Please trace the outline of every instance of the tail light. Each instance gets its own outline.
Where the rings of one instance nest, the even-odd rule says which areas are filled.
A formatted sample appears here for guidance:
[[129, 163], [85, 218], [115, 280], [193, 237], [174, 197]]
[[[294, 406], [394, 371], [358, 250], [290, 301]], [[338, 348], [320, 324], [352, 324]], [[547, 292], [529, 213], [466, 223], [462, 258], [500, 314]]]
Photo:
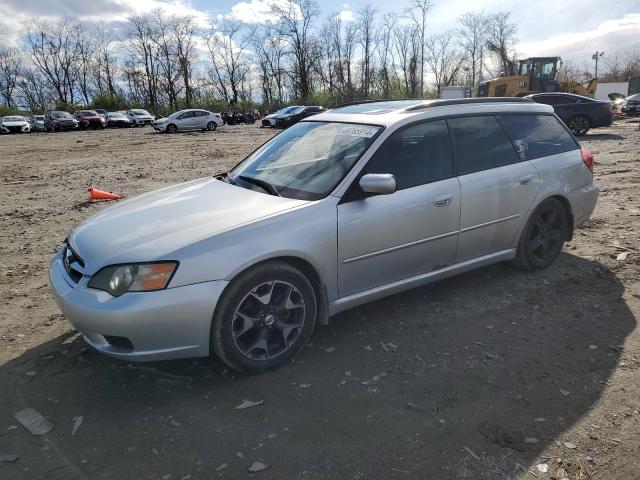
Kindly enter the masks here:
[[582, 159], [584, 163], [591, 172], [593, 173], [594, 164], [594, 160], [592, 154], [585, 148], [581, 148], [581, 151]]

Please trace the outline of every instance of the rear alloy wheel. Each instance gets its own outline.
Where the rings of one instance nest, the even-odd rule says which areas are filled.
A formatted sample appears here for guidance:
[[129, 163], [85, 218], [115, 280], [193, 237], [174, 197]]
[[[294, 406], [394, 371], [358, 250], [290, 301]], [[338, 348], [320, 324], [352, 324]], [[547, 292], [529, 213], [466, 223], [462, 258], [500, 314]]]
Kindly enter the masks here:
[[176, 125], [172, 124], [171, 124], [167, 126], [166, 131], [168, 133], [177, 133], [178, 130]]
[[515, 261], [516, 265], [527, 270], [537, 270], [546, 268], [552, 264], [561, 252], [565, 242], [569, 236], [569, 224], [567, 211], [562, 203], [558, 199], [550, 198], [539, 205], [529, 219], [521, 236]]
[[590, 127], [588, 118], [582, 115], [578, 115], [573, 117], [569, 121], [567, 125], [571, 131], [575, 136], [583, 136], [589, 131]]
[[217, 127], [217, 125], [215, 122], [211, 121], [207, 123], [207, 130], [210, 131], [215, 131]]
[[317, 314], [316, 298], [314, 290], [308, 279], [298, 270], [283, 262], [268, 262], [238, 276], [227, 288], [216, 309], [211, 332], [211, 349], [222, 360], [233, 369], [248, 373], [256, 373], [279, 367], [291, 359], [308, 342], [314, 328]]

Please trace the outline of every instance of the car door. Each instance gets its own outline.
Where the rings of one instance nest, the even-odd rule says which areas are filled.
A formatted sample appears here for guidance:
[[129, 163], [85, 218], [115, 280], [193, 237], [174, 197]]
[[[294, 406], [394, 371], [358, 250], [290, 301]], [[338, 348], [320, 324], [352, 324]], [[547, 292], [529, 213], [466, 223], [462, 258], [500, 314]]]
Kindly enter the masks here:
[[209, 112], [200, 110], [195, 112], [194, 121], [194, 128], [201, 129], [206, 129], [208, 121], [209, 121]]
[[460, 185], [453, 173], [451, 149], [445, 120], [437, 120], [401, 128], [390, 136], [369, 161], [361, 173], [390, 173], [396, 177], [397, 189], [394, 193], [385, 195], [369, 195], [362, 192], [356, 182], [338, 206], [338, 275], [339, 295], [343, 297], [453, 264], [456, 252], [460, 209]]
[[189, 130], [193, 128], [193, 122], [194, 120], [193, 115], [194, 111], [188, 111], [183, 113], [176, 117], [176, 124], [179, 130]]
[[511, 248], [515, 237], [540, 188], [539, 175], [533, 164], [526, 159], [522, 144], [517, 153], [511, 140], [493, 115], [481, 115], [448, 119], [454, 145], [455, 167], [461, 185], [461, 203], [460, 230], [456, 263]]

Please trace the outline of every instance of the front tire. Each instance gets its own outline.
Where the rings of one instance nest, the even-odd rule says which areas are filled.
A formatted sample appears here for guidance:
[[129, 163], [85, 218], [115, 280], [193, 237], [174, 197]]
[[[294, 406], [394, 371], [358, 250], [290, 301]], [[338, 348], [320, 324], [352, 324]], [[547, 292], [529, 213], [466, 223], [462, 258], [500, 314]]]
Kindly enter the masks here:
[[212, 322], [210, 343], [211, 351], [230, 367], [241, 372], [256, 373], [279, 367], [295, 356], [310, 339], [315, 325], [317, 314], [317, 303], [314, 288], [305, 275], [287, 263], [276, 261], [271, 261], [259, 265], [239, 275], [226, 289], [217, 305]]
[[171, 124], [166, 127], [166, 132], [171, 134], [176, 133], [177, 133], [178, 130], [176, 125], [172, 124]]
[[207, 128], [205, 128], [209, 131], [215, 131], [217, 127], [217, 125], [215, 122], [211, 121], [207, 123]]
[[575, 136], [581, 136], [586, 135], [590, 128], [590, 124], [588, 118], [582, 115], [577, 115], [571, 118], [570, 118], [567, 125], [571, 131]]
[[568, 213], [563, 203], [554, 197], [542, 202], [534, 211], [530, 217], [521, 235], [514, 264], [520, 268], [530, 271], [541, 270], [550, 266], [560, 254], [565, 243], [569, 236], [569, 222]]

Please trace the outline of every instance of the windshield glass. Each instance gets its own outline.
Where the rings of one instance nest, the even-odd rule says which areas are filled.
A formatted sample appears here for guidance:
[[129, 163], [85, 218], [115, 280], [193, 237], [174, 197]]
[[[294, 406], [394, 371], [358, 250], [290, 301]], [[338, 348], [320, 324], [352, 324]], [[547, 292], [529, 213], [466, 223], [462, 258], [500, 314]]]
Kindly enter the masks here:
[[315, 200], [325, 197], [347, 173], [383, 128], [377, 126], [322, 122], [301, 122], [289, 128], [268, 142], [232, 170], [229, 175], [233, 183], [240, 177], [248, 177], [271, 184], [277, 189], [278, 193], [284, 197], [309, 200]]
[[111, 118], [124, 118], [124, 115], [120, 113], [110, 113], [107, 115]]
[[42, 121], [44, 120], [44, 116], [34, 116], [34, 119], [37, 121]]
[[147, 111], [143, 110], [133, 110], [133, 113], [137, 116], [147, 116], [150, 114]]
[[640, 92], [639, 94], [635, 94], [630, 96], [625, 99], [627, 100], [632, 100], [637, 101], [635, 100], [640, 100]]
[[281, 109], [274, 113], [278, 114], [281, 114], [290, 113], [301, 107], [295, 106], [289, 106], [291, 107], [286, 107]]
[[25, 121], [25, 118], [22, 116], [6, 116], [8, 117], [4, 117], [3, 121], [6, 122], [16, 122]]
[[67, 112], [53, 112], [52, 115], [52, 117], [56, 119], [67, 118], [72, 118], [71, 114], [70, 114]]
[[97, 116], [97, 112], [93, 111], [80, 111], [77, 113], [81, 116]]
[[178, 116], [184, 112], [185, 111], [178, 111], [174, 113], [169, 116], [169, 118], [174, 118]]

